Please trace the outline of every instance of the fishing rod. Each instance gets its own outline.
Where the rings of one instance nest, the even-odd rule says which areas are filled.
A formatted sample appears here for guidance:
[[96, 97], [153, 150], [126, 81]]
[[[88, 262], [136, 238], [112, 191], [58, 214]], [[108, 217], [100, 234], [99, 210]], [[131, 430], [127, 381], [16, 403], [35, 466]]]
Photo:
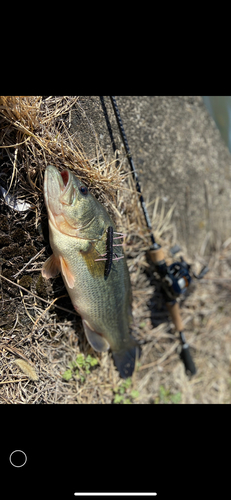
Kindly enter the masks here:
[[[180, 355], [185, 367], [186, 371], [189, 371], [192, 375], [196, 373], [196, 368], [190, 352], [189, 346], [184, 335], [184, 329], [177, 298], [186, 291], [192, 279], [190, 272], [190, 265], [185, 262], [181, 256], [180, 261], [175, 262], [167, 267], [162, 247], [155, 240], [150, 221], [142, 194], [138, 177], [131, 154], [121, 118], [117, 104], [114, 96], [110, 96], [110, 98], [121, 137], [136, 186], [139, 198], [146, 222], [148, 228], [150, 232], [151, 246], [148, 252], [148, 256], [150, 257], [161, 280], [161, 284], [167, 307], [175, 327], [179, 334], [182, 347]], [[112, 142], [114, 151], [116, 150], [112, 132], [103, 97], [100, 96], [101, 102]], [[208, 271], [208, 267], [205, 266], [198, 275], [192, 272], [192, 275], [197, 279], [201, 279]]]
[[118, 108], [116, 101], [114, 96], [110, 96], [110, 97], [117, 122], [121, 136], [125, 149], [130, 166], [136, 185], [136, 188], [139, 195], [139, 198], [144, 215], [146, 222], [148, 228], [149, 228], [150, 232], [150, 236], [153, 246], [155, 243], [155, 239], [152, 230], [151, 222], [150, 221], [144, 200], [141, 191], [141, 189], [137, 173], [134, 164], [130, 151], [127, 140]]

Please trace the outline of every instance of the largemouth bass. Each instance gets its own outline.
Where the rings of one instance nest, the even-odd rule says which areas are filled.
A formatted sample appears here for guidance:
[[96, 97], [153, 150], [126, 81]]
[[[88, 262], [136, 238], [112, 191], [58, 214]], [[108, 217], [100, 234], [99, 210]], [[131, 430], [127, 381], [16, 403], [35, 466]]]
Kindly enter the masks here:
[[101, 203], [89, 192], [87, 187], [68, 169], [60, 173], [54, 166], [48, 166], [45, 171], [44, 184], [44, 197], [48, 215], [49, 231], [49, 240], [53, 253], [43, 265], [42, 276], [48, 279], [55, 276], [60, 272], [75, 310], [80, 314], [87, 339], [91, 346], [97, 351], [103, 352], [111, 348], [115, 364], [123, 378], [131, 376], [134, 370], [136, 357], [141, 353], [138, 344], [129, 334], [129, 324], [131, 317], [131, 306], [132, 300], [130, 279], [125, 257], [121, 246], [115, 244], [112, 251], [116, 257], [112, 262], [109, 274], [105, 272], [105, 260], [101, 260], [106, 253], [107, 231], [109, 227], [116, 231], [115, 225]]

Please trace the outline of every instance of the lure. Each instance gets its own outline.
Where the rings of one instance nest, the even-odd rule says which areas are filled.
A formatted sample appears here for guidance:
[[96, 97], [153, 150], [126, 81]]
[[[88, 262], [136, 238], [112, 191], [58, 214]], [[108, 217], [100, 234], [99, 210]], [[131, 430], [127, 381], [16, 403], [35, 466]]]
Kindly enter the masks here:
[[109, 226], [107, 232], [106, 251], [106, 258], [104, 275], [106, 278], [109, 274], [111, 269], [113, 253], [113, 227], [111, 226]]
[[101, 255], [101, 257], [105, 257], [106, 258], [95, 259], [95, 261], [98, 261], [105, 260], [105, 267], [104, 276], [108, 278], [111, 268], [113, 259], [114, 260], [118, 260], [125, 257], [123, 255], [119, 257], [115, 254], [113, 252], [113, 246], [122, 246], [122, 244], [119, 244], [113, 245], [113, 240], [121, 238], [126, 235], [122, 234], [124, 233], [119, 233], [114, 231], [114, 234], [118, 234], [121, 236], [114, 237], [113, 234], [113, 227], [109, 226], [107, 230], [106, 249], [106, 253]]

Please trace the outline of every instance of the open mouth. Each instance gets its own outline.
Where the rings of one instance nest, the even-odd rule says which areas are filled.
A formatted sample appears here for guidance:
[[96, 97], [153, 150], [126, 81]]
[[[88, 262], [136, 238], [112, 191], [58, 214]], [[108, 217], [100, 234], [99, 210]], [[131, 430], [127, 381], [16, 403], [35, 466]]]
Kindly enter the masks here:
[[65, 189], [68, 183], [69, 178], [69, 174], [68, 170], [63, 170], [65, 171], [61, 172], [61, 176], [63, 180], [64, 186]]
[[61, 171], [60, 173], [62, 180], [59, 178], [60, 182], [59, 182], [61, 190], [60, 195], [60, 202], [64, 205], [72, 205], [73, 202], [75, 198], [75, 189], [72, 180], [72, 176], [68, 169]]

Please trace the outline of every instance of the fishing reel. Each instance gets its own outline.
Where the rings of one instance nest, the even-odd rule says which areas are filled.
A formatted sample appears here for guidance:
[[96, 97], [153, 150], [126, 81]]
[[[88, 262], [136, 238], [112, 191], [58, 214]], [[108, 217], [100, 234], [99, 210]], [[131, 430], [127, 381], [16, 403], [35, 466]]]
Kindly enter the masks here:
[[180, 263], [179, 261], [175, 262], [168, 267], [164, 261], [160, 262], [156, 262], [156, 270], [160, 277], [162, 282], [162, 286], [167, 296], [168, 301], [172, 301], [176, 299], [180, 294], [185, 293], [192, 279], [189, 273], [190, 266], [191, 265], [187, 264], [182, 257]]
[[[186, 341], [183, 331], [184, 327], [180, 313], [179, 306], [177, 299], [181, 294], [185, 293], [192, 280], [190, 272], [191, 267], [181, 256], [180, 261], [175, 262], [168, 266], [165, 261], [163, 249], [155, 242], [148, 253], [155, 265], [156, 271], [160, 277], [163, 290], [165, 296], [166, 304], [173, 322], [179, 334], [182, 347], [180, 356], [185, 366], [186, 371], [189, 371], [192, 375], [196, 373], [196, 368], [190, 353], [189, 346]], [[201, 279], [209, 270], [207, 266], [205, 266], [198, 275], [192, 272], [192, 275], [197, 279]]]
[[[192, 280], [192, 277], [190, 273], [191, 266], [181, 257], [180, 260], [175, 262], [168, 266], [167, 265], [163, 257], [163, 251], [159, 245], [155, 244], [150, 250], [150, 254], [151, 258], [155, 264], [156, 270], [160, 277], [162, 286], [166, 295], [167, 302], [175, 301], [181, 294], [185, 293]], [[208, 266], [205, 266], [198, 275], [194, 273], [191, 274], [197, 279], [201, 279], [205, 275], [208, 270]]]

